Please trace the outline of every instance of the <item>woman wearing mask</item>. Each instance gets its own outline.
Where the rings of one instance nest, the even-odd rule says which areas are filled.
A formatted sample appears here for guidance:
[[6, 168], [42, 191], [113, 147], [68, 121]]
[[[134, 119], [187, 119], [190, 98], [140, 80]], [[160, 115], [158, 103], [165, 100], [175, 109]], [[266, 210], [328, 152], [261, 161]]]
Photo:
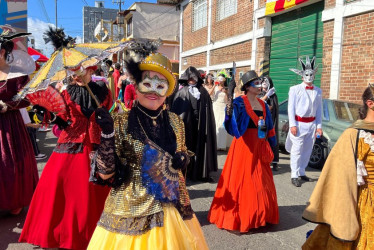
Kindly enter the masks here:
[[181, 170], [188, 164], [189, 158], [185, 142], [183, 121], [176, 115], [166, 110], [164, 102], [167, 96], [173, 93], [175, 86], [175, 79], [171, 71], [171, 62], [164, 56], [157, 53], [150, 55], [141, 61], [136, 63], [132, 58], [127, 60], [126, 65], [128, 72], [134, 77], [138, 101], [136, 106], [120, 115], [116, 115], [112, 118], [105, 110], [99, 109], [96, 113], [97, 121], [102, 128], [101, 144], [94, 158], [95, 174], [92, 178], [99, 183], [106, 183], [114, 187], [107, 199], [103, 213], [89, 245], [88, 249], [208, 249], [199, 224], [191, 207], [189, 197]]
[[90, 154], [100, 143], [100, 136], [101, 130], [95, 121], [94, 111], [98, 106], [89, 93], [87, 86], [89, 87], [103, 108], [109, 110], [112, 105], [111, 94], [103, 81], [92, 82], [91, 77], [96, 69], [95, 66], [86, 69], [82, 72], [76, 71], [72, 78], [71, 84], [61, 93], [67, 105], [65, 112], [59, 113], [55, 122], [63, 129], [53, 152], [43, 170], [40, 181], [35, 191], [19, 241], [37, 245], [43, 248], [86, 249], [89, 241], [102, 211], [109, 189], [89, 182], [90, 170]]
[[279, 142], [278, 144], [279, 139], [278, 128], [279, 114], [278, 99], [274, 86], [272, 79], [268, 76], [265, 76], [261, 79], [263, 79], [262, 86], [262, 91], [259, 96], [259, 98], [268, 104], [272, 117], [274, 129], [275, 129], [276, 137], [277, 142], [275, 146], [272, 146], [272, 150], [274, 155], [274, 158], [272, 164], [273, 168], [273, 172], [278, 170], [279, 156]]
[[214, 79], [213, 74], [209, 73], [208, 73], [205, 78], [204, 86], [213, 101], [214, 98], [214, 89], [215, 91]]
[[[275, 224], [279, 223], [279, 215], [276, 192], [270, 165], [273, 157], [270, 145], [276, 145], [275, 133], [272, 122], [271, 114], [267, 104], [256, 97], [260, 93], [261, 81], [254, 70], [245, 73], [241, 79], [242, 84], [241, 90], [245, 92], [245, 95], [232, 99], [236, 85], [234, 79], [231, 80], [228, 91], [229, 95], [229, 99], [226, 111], [225, 127], [228, 133], [235, 137], [230, 147], [229, 151], [211, 206], [208, 216], [208, 220], [219, 228], [235, 231], [246, 232], [253, 228], [264, 226], [268, 223]], [[264, 124], [259, 124], [260, 119]]]
[[226, 150], [228, 143], [228, 135], [226, 131], [224, 126], [225, 116], [225, 108], [227, 104], [228, 97], [227, 96], [227, 88], [226, 79], [223, 75], [219, 75], [217, 79], [218, 80], [218, 84], [215, 88], [213, 102], [213, 110], [215, 119], [216, 127], [217, 149], [222, 151]]

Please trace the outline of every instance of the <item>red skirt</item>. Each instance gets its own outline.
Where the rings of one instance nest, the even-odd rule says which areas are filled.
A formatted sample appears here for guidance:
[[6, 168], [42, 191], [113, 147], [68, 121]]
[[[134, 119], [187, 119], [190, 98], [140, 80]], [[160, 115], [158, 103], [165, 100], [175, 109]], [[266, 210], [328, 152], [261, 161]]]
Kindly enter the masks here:
[[243, 232], [247, 232], [252, 228], [257, 228], [266, 225], [266, 223], [279, 224], [279, 215], [276, 192], [274, 184], [272, 172], [269, 164], [262, 163], [259, 157], [261, 151], [258, 147], [260, 141], [257, 136], [257, 129], [247, 129], [243, 136], [238, 139], [234, 138], [229, 151], [215, 194], [208, 216], [208, 220], [212, 223], [216, 224], [218, 228]]
[[62, 153], [53, 152], [44, 169], [32, 199], [24, 226], [20, 237], [19, 242], [25, 242], [46, 248], [86, 249], [102, 212], [106, 198], [110, 189], [106, 187], [93, 184], [89, 180], [90, 166], [89, 151], [88, 147], [84, 147], [83, 152], [74, 154]]

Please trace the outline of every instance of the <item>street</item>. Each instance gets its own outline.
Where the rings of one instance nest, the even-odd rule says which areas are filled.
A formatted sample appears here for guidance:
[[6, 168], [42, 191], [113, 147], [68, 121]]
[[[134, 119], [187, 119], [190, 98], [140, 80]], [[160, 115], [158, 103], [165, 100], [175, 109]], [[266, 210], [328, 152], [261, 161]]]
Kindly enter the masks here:
[[[193, 208], [200, 222], [210, 249], [217, 249], [221, 250], [232, 249], [299, 249], [305, 240], [305, 234], [316, 226], [303, 220], [301, 216], [307, 201], [316, 183], [317, 178], [321, 172], [307, 167], [307, 175], [312, 178], [311, 182], [303, 183], [301, 188], [297, 188], [291, 185], [289, 169], [289, 156], [281, 153], [280, 160], [280, 168], [277, 172], [273, 172], [277, 193], [280, 216], [280, 223], [277, 225], [268, 225], [265, 227], [253, 230], [245, 234], [235, 233], [219, 229], [214, 225], [209, 224], [207, 220], [207, 216], [217, 183], [188, 183], [188, 187]], [[27, 212], [25, 208], [20, 215], [15, 217], [6, 216], [4, 212], [0, 214], [0, 250], [5, 249], [16, 250], [41, 249], [28, 244], [21, 244], [17, 242], [20, 235]], [[52, 152], [57, 140], [51, 132], [46, 133], [38, 132], [39, 144], [41, 151], [49, 156]], [[212, 176], [218, 182], [219, 176], [226, 158], [226, 152], [220, 152], [218, 156], [219, 167], [219, 171]], [[40, 175], [48, 158], [38, 162], [38, 169]]]

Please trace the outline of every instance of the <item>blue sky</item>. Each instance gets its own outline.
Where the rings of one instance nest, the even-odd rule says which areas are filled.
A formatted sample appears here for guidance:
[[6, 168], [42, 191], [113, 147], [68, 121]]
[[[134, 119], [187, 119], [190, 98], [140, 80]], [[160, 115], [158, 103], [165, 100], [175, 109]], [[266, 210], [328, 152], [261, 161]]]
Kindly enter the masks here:
[[[41, 49], [48, 57], [53, 52], [53, 48], [49, 45], [45, 45], [42, 38], [44, 32], [50, 24], [55, 24], [55, 0], [28, 0], [28, 31], [34, 36], [37, 49]], [[57, 4], [58, 8], [57, 15], [58, 26], [64, 28], [67, 35], [78, 38], [76, 42], [79, 42], [83, 35], [83, 19], [82, 15], [83, 9], [86, 3], [90, 6], [95, 6], [95, 0], [57, 0]], [[118, 4], [113, 4], [111, 0], [104, 0], [104, 8], [109, 8], [118, 9]], [[126, 0], [122, 6], [122, 10], [129, 8], [136, 0]], [[156, 2], [156, 0], [141, 0], [141, 2]], [[43, 9], [41, 2], [44, 4], [45, 12]]]
[[[82, 10], [86, 3], [90, 6], [95, 6], [95, 0], [57, 0], [57, 4], [58, 8], [57, 15], [58, 26], [65, 28], [66, 33], [72, 36], [82, 36]], [[28, 17], [40, 20], [44, 22], [48, 22], [48, 17], [50, 23], [55, 23], [55, 0], [28, 0]], [[112, 3], [112, 0], [105, 0], [104, 3], [105, 8], [109, 8], [118, 9], [118, 5]], [[135, 1], [133, 0], [127, 1], [122, 5], [122, 9], [126, 9], [132, 5]], [[156, 0], [142, 0], [142, 2], [156, 2]], [[46, 15], [44, 12], [42, 6], [40, 2], [43, 2], [46, 11]]]

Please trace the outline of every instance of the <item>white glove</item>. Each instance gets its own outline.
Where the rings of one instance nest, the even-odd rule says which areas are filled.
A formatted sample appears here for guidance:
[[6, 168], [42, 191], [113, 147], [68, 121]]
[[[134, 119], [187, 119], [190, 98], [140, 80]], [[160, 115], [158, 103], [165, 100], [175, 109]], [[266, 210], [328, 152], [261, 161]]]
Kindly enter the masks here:
[[274, 87], [270, 89], [269, 89], [266, 94], [267, 97], [271, 97], [275, 92], [275, 88]]

